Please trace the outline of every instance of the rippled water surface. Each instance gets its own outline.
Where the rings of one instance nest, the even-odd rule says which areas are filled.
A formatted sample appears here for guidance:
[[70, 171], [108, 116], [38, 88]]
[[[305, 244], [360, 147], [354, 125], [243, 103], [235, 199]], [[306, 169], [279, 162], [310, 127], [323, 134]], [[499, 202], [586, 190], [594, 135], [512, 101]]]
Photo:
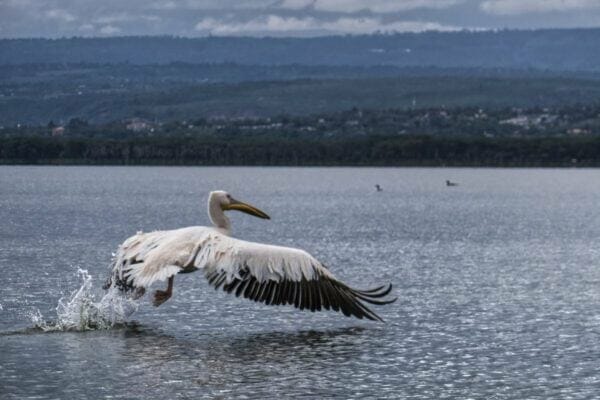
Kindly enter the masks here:
[[[0, 399], [42, 398], [140, 398], [254, 398], [563, 399], [598, 398], [600, 388], [600, 171], [593, 170], [230, 168], [0, 167]], [[134, 232], [208, 224], [205, 207], [208, 190], [223, 189], [271, 214], [270, 222], [237, 213], [232, 216], [235, 237], [304, 248], [324, 262], [340, 279], [353, 286], [366, 288], [392, 281], [398, 302], [377, 309], [386, 324], [350, 319], [332, 312], [314, 314], [290, 308], [265, 306], [212, 290], [199, 272], [176, 277], [174, 297], [159, 308], [152, 307], [148, 295], [105, 330], [92, 319], [103, 293], [100, 287], [115, 247]], [[460, 183], [458, 187], [445, 187], [446, 178]], [[379, 183], [385, 191], [376, 193], [373, 184]]]

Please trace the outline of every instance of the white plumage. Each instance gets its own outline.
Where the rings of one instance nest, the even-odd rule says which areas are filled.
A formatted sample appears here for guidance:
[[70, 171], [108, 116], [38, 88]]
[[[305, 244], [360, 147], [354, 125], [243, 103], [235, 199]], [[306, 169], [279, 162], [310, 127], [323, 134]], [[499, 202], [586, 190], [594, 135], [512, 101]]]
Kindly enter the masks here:
[[211, 284], [228, 292], [254, 300], [273, 305], [289, 304], [301, 309], [320, 310], [331, 309], [361, 318], [381, 320], [376, 314], [366, 307], [363, 301], [373, 304], [387, 304], [397, 300], [378, 300], [390, 292], [392, 284], [367, 291], [352, 289], [336, 279], [331, 272], [310, 254], [300, 249], [255, 243], [229, 237], [231, 224], [223, 211], [230, 210], [239, 210], [264, 219], [269, 219], [268, 215], [254, 207], [235, 200], [227, 192], [217, 191], [210, 194], [208, 204], [209, 216], [215, 227], [190, 227], [173, 230], [145, 233], [139, 232], [125, 241], [118, 249], [111, 267], [111, 274], [106, 287], [114, 285], [125, 291], [133, 290], [135, 296], [140, 296], [153, 282], [169, 280], [167, 291], [156, 291], [154, 301], [156, 307], [172, 296], [173, 278], [175, 274], [202, 270]]

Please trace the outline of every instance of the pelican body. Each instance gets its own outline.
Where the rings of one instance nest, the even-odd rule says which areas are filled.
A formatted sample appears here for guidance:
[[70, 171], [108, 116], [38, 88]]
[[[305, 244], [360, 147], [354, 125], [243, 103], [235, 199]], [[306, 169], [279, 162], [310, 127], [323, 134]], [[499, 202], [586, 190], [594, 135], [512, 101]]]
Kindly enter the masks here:
[[266, 213], [246, 203], [236, 200], [225, 191], [212, 191], [208, 200], [208, 215], [214, 227], [195, 226], [172, 230], [145, 233], [139, 232], [125, 240], [119, 247], [111, 265], [111, 272], [104, 289], [114, 286], [136, 298], [142, 296], [150, 285], [158, 281], [167, 281], [167, 289], [155, 291], [153, 302], [154, 306], [160, 306], [172, 296], [175, 274], [202, 270], [209, 283], [217, 289], [222, 288], [227, 292], [269, 305], [292, 305], [297, 308], [318, 311], [323, 309], [341, 311], [344, 315], [383, 321], [380, 317], [368, 308], [363, 302], [379, 305], [392, 303], [397, 299], [381, 300], [391, 292], [391, 284], [370, 290], [360, 290], [354, 289], [337, 280], [332, 273], [315, 258], [303, 250], [294, 248], [269, 245], [244, 241], [231, 237], [231, 223], [224, 211], [236, 210], [264, 219], [271, 219]]

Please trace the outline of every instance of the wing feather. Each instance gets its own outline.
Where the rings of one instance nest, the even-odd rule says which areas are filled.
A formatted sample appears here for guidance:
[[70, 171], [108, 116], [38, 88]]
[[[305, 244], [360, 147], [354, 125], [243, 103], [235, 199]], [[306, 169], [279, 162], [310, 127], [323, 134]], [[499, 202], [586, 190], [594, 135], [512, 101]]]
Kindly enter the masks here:
[[147, 287], [158, 281], [163, 281], [189, 267], [197, 257], [204, 240], [209, 237], [210, 228], [200, 227], [190, 227], [175, 230], [163, 231], [156, 231], [147, 233], [139, 232], [124, 241], [118, 248], [111, 265], [111, 274], [104, 288], [106, 288], [113, 284], [123, 290], [128, 291], [137, 288]]
[[198, 268], [202, 268], [209, 283], [217, 289], [222, 287], [224, 291], [269, 305], [292, 305], [302, 310], [318, 311], [327, 310], [341, 311], [344, 315], [381, 321], [380, 317], [366, 306], [364, 302], [376, 305], [390, 304], [397, 299], [380, 300], [391, 291], [391, 284], [368, 290], [356, 290], [337, 280], [331, 272], [309, 253], [299, 249], [255, 243], [237, 239], [214, 232], [206, 238], [193, 263]]

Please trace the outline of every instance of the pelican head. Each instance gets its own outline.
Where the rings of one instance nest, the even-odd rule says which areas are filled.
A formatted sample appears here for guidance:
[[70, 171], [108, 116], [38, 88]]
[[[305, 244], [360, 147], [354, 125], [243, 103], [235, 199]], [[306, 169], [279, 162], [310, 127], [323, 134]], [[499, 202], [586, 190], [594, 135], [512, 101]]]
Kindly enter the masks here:
[[270, 219], [270, 217], [264, 212], [253, 206], [235, 199], [228, 193], [224, 191], [213, 191], [209, 194], [208, 203], [208, 210], [209, 216], [214, 225], [219, 228], [230, 229], [230, 224], [228, 218], [225, 216], [224, 211], [235, 210], [239, 211], [264, 219]]

